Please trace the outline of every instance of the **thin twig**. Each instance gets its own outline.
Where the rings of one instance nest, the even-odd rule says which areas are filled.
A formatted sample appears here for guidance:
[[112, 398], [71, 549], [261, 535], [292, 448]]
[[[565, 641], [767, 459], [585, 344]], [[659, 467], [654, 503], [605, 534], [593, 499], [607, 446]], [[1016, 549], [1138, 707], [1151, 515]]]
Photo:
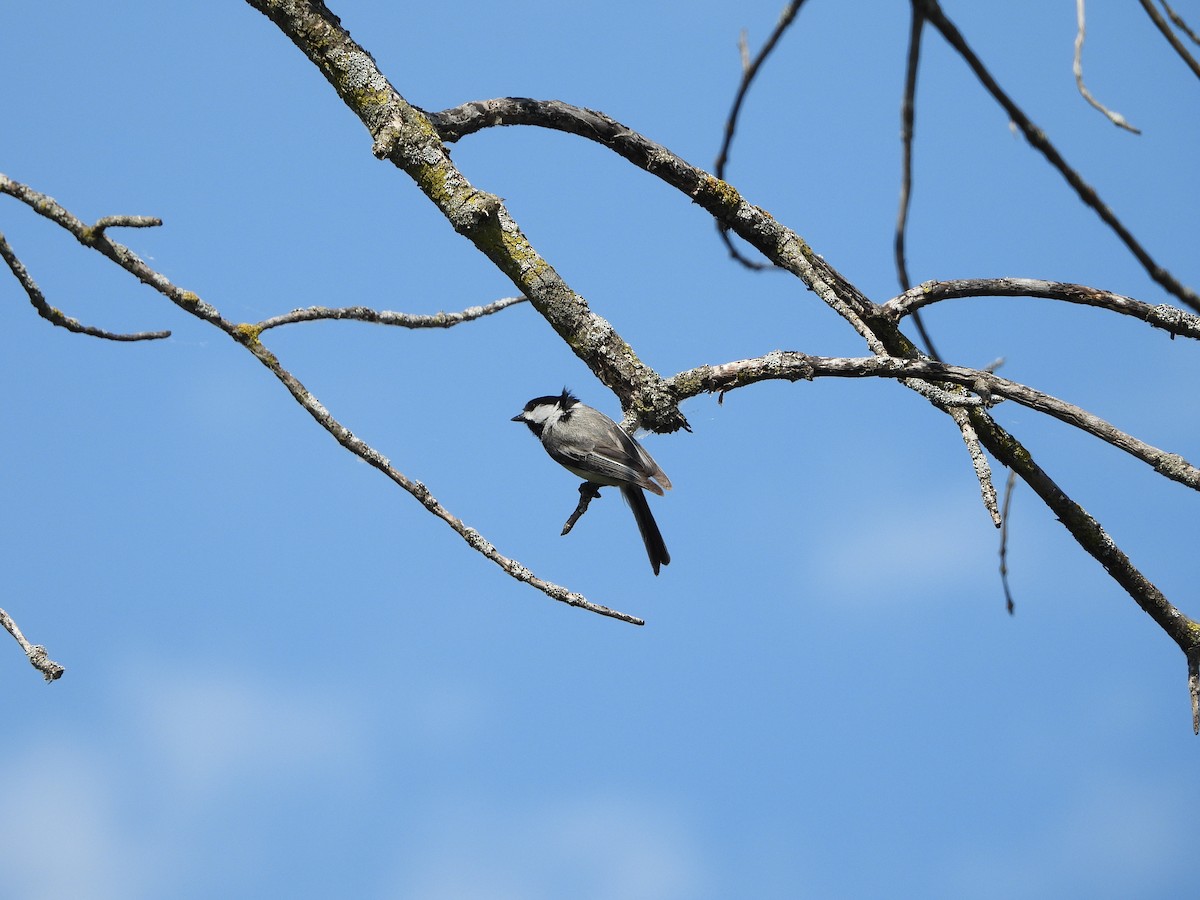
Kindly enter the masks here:
[[1193, 310], [1200, 311], [1200, 297], [1193, 289], [1182, 284], [1167, 270], [1156, 262], [1099, 196], [1096, 190], [1089, 184], [1069, 165], [1040, 128], [1036, 126], [1001, 88], [935, 0], [922, 0], [928, 18], [970, 67], [982, 85], [1005, 110], [1011, 120], [1021, 131], [1029, 143], [1042, 154], [1075, 191], [1081, 200], [1095, 211], [1138, 260], [1153, 280]]
[[750, 60], [746, 47], [744, 36], [741, 45], [742, 67], [742, 77], [736, 92], [734, 101], [724, 126], [722, 143], [714, 164], [714, 172], [719, 178], [723, 178], [731, 147], [743, 103], [754, 80], [762, 66], [795, 18], [805, 0], [792, 0], [782, 11], [774, 28], [755, 57]]
[[1077, 34], [1074, 45], [1074, 51], [1073, 70], [1078, 90], [1083, 98], [1092, 106], [1103, 114], [1114, 124], [1136, 134], [1141, 134], [1140, 130], [1127, 121], [1124, 116], [1119, 113], [1112, 111], [1095, 99], [1084, 83], [1082, 65], [1082, 50], [1085, 38], [1086, 29], [1085, 22], [1085, 0], [1076, 0], [1077, 14]]
[[128, 334], [112, 332], [84, 324], [53, 307], [46, 300], [38, 286], [21, 261], [16, 255], [2, 233], [0, 233], [0, 254], [27, 295], [40, 316], [55, 325], [72, 332], [113, 341], [126, 342], [162, 339], [170, 337], [171, 331], [144, 332]]
[[[907, 225], [911, 199], [913, 179], [913, 140], [915, 128], [915, 98], [920, 56], [921, 38], [924, 30], [925, 18], [920, 2], [913, 2], [912, 8], [904, 90], [901, 108], [902, 171], [899, 203], [894, 240], [894, 258], [901, 290], [908, 290], [911, 286], [907, 265], [906, 244]], [[929, 356], [935, 359], [941, 359], [926, 329], [920, 313], [913, 315], [913, 322]]]
[[0, 609], [0, 623], [16, 640], [26, 654], [33, 667], [41, 672], [45, 680], [49, 683], [61, 678], [66, 668], [49, 658], [45, 647], [41, 645], [33, 645], [26, 639], [21, 630], [5, 610]]
[[[714, 174], [723, 180], [741, 109], [750, 87], [762, 66], [796, 16], [804, 0], [792, 0], [782, 12], [774, 28], [755, 57], [750, 58], [744, 30], [739, 39], [739, 52], [742, 64], [742, 75], [733, 104], [725, 122], [722, 143], [714, 164]], [[766, 264], [743, 256], [729, 237], [728, 230], [718, 219], [716, 223], [720, 237], [734, 259], [745, 267], [758, 270], [771, 268]]]
[[161, 218], [156, 217], [129, 215], [110, 215], [100, 218], [92, 227], [93, 232], [99, 235], [111, 227], [148, 228], [162, 226], [163, 222]]
[[999, 544], [999, 569], [1006, 602], [1006, 608], [1010, 616], [1014, 614], [1015, 607], [1008, 579], [1007, 557], [1008, 545], [1008, 530], [1010, 506], [1016, 483], [1016, 473], [1010, 469], [1006, 481], [1002, 512], [1002, 519]]
[[1150, 0], [1140, 0], [1142, 6], [1160, 32], [1175, 51], [1196, 76], [1200, 79], [1200, 63], [1187, 49], [1174, 33]]
[[1200, 45], [1200, 37], [1190, 28], [1186, 22], [1169, 4], [1166, 0], [1161, 0], [1162, 5], [1173, 23], [1191, 39], [1193, 43]]
[[317, 306], [298, 309], [261, 321], [255, 326], [260, 332], [284, 325], [322, 320], [349, 320], [416, 329], [429, 328], [447, 328], [493, 314], [516, 304], [526, 302], [526, 297], [508, 297], [483, 305], [472, 306], [459, 312], [440, 312], [430, 315], [413, 314], [375, 309], [363, 306], [336, 308], [329, 308]]

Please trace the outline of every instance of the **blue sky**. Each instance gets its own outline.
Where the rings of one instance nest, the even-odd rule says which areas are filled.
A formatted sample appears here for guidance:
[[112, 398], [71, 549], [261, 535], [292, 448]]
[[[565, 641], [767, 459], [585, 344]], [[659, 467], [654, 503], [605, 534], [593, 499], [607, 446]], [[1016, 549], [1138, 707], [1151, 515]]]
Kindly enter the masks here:
[[[120, 346], [50, 328], [7, 275], [0, 279], [0, 378], [6, 389], [0, 498], [8, 612], [69, 671], [47, 688], [11, 644], [0, 655], [5, 733], [1, 741], [0, 865], [13, 898], [367, 897], [372, 898], [1179, 897], [1191, 883], [1200, 744], [1190, 731], [1183, 657], [1025, 490], [1015, 497], [1009, 563], [1018, 612], [1005, 615], [993, 531], [956, 430], [920, 398], [891, 382], [768, 384], [685, 405], [694, 433], [644, 439], [676, 487], [653, 504], [674, 562], [654, 579], [623, 505], [607, 494], [567, 538], [557, 536], [577, 487], [510, 418], [528, 398], [567, 386], [614, 416], [617, 404], [527, 306], [437, 334], [334, 322], [270, 331], [266, 343], [341, 421], [511, 556], [592, 599], [647, 618], [641, 629], [565, 608], [504, 576], [377, 473], [340, 449], [244, 351], [6, 197], [0, 227], [55, 307], [110, 330], [172, 329], [170, 341]], [[514, 293], [399, 172], [370, 156], [370, 139], [314, 69], [263, 17], [241, 4], [43, 3], [8, 14], [0, 43], [6, 93], [0, 171], [55, 197], [84, 220], [115, 213], [162, 216], [164, 228], [117, 235], [156, 267], [237, 321], [255, 321], [299, 306], [361, 304], [416, 313], [460, 309]], [[729, 262], [698, 207], [600, 147], [563, 135], [510, 127], [464, 139], [452, 156], [474, 185], [501, 196], [538, 251], [662, 374], [785, 348], [829, 356], [866, 354], [855, 335], [789, 275], [748, 273]], [[554, 98], [603, 110], [696, 164], [711, 167], [738, 75], [738, 30], [759, 45], [780, 4], [669, 4], [407, 6], [330, 2], [401, 93], [428, 110], [501, 95]], [[897, 293], [891, 257], [907, 3], [862, 8], [811, 0], [747, 103], [728, 178], [878, 301]], [[946, 9], [1005, 86], [1161, 262], [1186, 284], [1199, 285], [1195, 172], [1200, 87], [1134, 6], [1092, 5], [1084, 66], [1092, 92], [1144, 130], [1139, 138], [1117, 130], [1080, 100], [1071, 77], [1074, 5], [946, 3]], [[916, 279], [1017, 275], [1088, 283], [1157, 304], [1170, 300], [1023, 141], [936, 35], [928, 35], [920, 84], [909, 270]], [[1077, 403], [1161, 448], [1200, 458], [1193, 398], [1198, 348], [1105, 313], [1035, 300], [977, 300], [941, 304], [926, 319], [948, 361], [978, 367], [1005, 356], [1004, 375]], [[1183, 610], [1196, 615], [1195, 497], [1122, 454], [1009, 403], [995, 414]]]

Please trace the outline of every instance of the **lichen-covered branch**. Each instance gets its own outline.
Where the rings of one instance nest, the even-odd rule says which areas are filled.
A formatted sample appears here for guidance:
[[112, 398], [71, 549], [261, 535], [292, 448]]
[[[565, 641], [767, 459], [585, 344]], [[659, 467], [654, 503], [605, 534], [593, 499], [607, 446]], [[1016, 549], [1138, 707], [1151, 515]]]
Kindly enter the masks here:
[[[733, 186], [692, 165], [662, 146], [601, 112], [577, 107], [560, 101], [510, 97], [472, 102], [428, 116], [444, 140], [452, 142], [488, 127], [526, 125], [549, 128], [583, 137], [601, 144], [684, 193], [691, 200], [781, 268], [793, 274], [857, 330], [874, 352], [884, 352], [875, 335], [865, 321], [876, 313], [877, 307], [808, 245], [806, 241], [762, 209], [748, 202]], [[645, 426], [656, 431], [653, 421], [646, 421]]]
[[617, 393], [624, 407], [636, 407], [650, 428], [670, 432], [685, 426], [687, 422], [665, 392], [659, 375], [641, 362], [609, 322], [592, 311], [583, 297], [574, 292], [525, 237], [499, 197], [475, 188], [455, 166], [437, 130], [423, 111], [407, 102], [379, 70], [370, 54], [355, 42], [324, 4], [310, 0], [247, 0], [250, 5], [268, 17], [312, 61], [372, 136], [374, 155], [389, 160], [406, 172], [443, 214], [455, 230], [465, 236], [503, 272], [597, 377]]

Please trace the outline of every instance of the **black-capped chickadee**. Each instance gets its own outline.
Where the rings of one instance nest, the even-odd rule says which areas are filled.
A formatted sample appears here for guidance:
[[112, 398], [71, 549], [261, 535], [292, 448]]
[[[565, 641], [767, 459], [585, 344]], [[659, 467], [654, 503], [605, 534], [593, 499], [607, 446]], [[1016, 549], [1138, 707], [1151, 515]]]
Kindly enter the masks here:
[[619, 487], [633, 512], [655, 575], [659, 574], [660, 566], [669, 564], [670, 557], [643, 491], [648, 490], [660, 496], [672, 487], [670, 481], [655, 461], [620, 425], [602, 413], [582, 403], [565, 388], [561, 395], [540, 397], [529, 401], [512, 421], [525, 423], [540, 440], [550, 457], [577, 476], [594, 485]]

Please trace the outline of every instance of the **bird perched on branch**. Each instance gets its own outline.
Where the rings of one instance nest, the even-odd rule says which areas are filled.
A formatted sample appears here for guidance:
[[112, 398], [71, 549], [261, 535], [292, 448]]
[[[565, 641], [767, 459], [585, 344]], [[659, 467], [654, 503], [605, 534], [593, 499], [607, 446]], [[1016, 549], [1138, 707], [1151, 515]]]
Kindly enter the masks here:
[[551, 458], [582, 479], [580, 507], [562, 532], [567, 533], [592, 497], [598, 496], [598, 486], [618, 486], [632, 510], [655, 575], [659, 574], [660, 566], [669, 564], [670, 557], [657, 524], [651, 513], [644, 490], [660, 495], [671, 488], [671, 482], [657, 463], [624, 428], [604, 414], [584, 404], [566, 389], [559, 395], [531, 399], [512, 421], [525, 423], [539, 440]]

